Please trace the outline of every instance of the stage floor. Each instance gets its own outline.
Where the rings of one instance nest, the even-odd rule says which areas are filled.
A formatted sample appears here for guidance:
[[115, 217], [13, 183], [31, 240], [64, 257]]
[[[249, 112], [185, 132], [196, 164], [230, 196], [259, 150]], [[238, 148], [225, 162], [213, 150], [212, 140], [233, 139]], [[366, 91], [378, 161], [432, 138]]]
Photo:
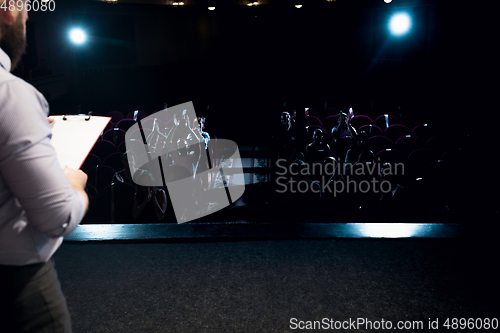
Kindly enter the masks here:
[[108, 224], [80, 225], [69, 235], [64, 238], [65, 242], [138, 241], [196, 241], [239, 240], [286, 239], [321, 239], [344, 238], [460, 238], [469, 237], [477, 234], [481, 231], [478, 226], [463, 224], [420, 223], [304, 223], [296, 224], [276, 223], [272, 224], [266, 223], [246, 223], [242, 222], [224, 223], [188, 223], [179, 224]]

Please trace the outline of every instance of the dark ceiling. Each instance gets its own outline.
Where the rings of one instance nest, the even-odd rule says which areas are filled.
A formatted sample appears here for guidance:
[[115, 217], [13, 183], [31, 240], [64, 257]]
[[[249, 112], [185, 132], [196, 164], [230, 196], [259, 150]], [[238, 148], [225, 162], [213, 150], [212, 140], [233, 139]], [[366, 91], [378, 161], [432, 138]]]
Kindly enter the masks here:
[[[183, 0], [185, 1], [177, 0], [90, 0], [93, 1], [112, 3], [119, 3], [148, 4], [165, 5], [180, 8], [185, 7], [207, 7], [211, 6], [220, 7], [225, 7], [242, 6], [255, 8], [261, 6], [279, 6], [284, 8], [289, 7], [293, 7], [296, 5], [302, 5], [302, 8], [322, 6], [328, 5], [332, 6], [340, 4], [361, 5], [378, 3], [385, 5], [384, 0], [261, 0], [257, 1], [251, 0]], [[411, 3], [410, 1], [402, 0], [395, 0], [391, 3], [396, 4]], [[412, 4], [416, 4], [414, 0]]]

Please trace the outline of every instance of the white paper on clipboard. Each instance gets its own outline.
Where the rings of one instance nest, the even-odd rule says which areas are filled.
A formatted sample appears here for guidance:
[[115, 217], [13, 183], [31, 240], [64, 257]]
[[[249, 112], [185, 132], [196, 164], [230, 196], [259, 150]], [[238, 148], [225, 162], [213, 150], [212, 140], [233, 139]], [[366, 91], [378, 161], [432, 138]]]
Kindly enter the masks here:
[[58, 160], [62, 168], [66, 165], [74, 169], [79, 169], [85, 160], [104, 129], [112, 117], [77, 115], [68, 115], [66, 116], [49, 116], [55, 121], [51, 124], [52, 128], [52, 137], [51, 142], [56, 151]]

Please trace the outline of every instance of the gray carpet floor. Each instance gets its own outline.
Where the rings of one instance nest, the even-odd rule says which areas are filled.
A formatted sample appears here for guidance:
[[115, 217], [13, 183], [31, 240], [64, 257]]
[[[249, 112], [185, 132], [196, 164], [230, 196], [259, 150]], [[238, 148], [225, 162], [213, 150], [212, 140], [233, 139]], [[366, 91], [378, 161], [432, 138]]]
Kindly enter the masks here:
[[[390, 321], [394, 328], [398, 321], [422, 322], [424, 329], [392, 330], [407, 332], [429, 332], [429, 321], [439, 320], [439, 329], [431, 332], [451, 332], [442, 326], [447, 318], [498, 318], [498, 297], [497, 246], [490, 241], [480, 242], [464, 239], [325, 239], [321, 240], [282, 240], [164, 243], [81, 243], [63, 244], [55, 255], [56, 266], [72, 317], [74, 333], [93, 332], [294, 332], [299, 325], [308, 325], [307, 321], [356, 321], [360, 318], [373, 322]], [[329, 331], [358, 332], [381, 332], [362, 324], [354, 329], [336, 330], [331, 327]]]

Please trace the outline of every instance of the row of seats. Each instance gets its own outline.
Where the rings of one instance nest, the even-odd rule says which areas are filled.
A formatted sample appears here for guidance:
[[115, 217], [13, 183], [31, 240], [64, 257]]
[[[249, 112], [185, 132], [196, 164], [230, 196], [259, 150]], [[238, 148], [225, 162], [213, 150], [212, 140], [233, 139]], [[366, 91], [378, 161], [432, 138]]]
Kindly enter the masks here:
[[[134, 220], [132, 216], [132, 211], [134, 200], [135, 189], [134, 186], [126, 183], [115, 182], [98, 189], [93, 185], [88, 183], [86, 189], [91, 203], [89, 206], [89, 210], [84, 219], [83, 223], [137, 223], [138, 221]], [[148, 221], [140, 221], [143, 222], [150, 222]]]
[[112, 142], [108, 140], [97, 140], [88, 157], [82, 166], [83, 171], [84, 165], [88, 166], [97, 165], [92, 163], [95, 158], [91, 155], [98, 157], [100, 162], [104, 161], [106, 157], [114, 153], [119, 153], [123, 154], [126, 150], [126, 145], [125, 141], [123, 141], [117, 145]]
[[[450, 149], [442, 154], [438, 154], [431, 150], [427, 149], [418, 149], [411, 152], [409, 156], [405, 157], [401, 152], [393, 149], [385, 149], [378, 152], [374, 155], [374, 162], [382, 164], [389, 163], [394, 166], [401, 165], [400, 169], [405, 170], [398, 175], [400, 185], [403, 185], [417, 178], [422, 177], [426, 174], [426, 170], [436, 164], [446, 162], [447, 165], [455, 163], [461, 152], [457, 149]], [[326, 150], [322, 150], [315, 153], [314, 158], [317, 161], [324, 161], [325, 166], [334, 159], [336, 161], [342, 163], [345, 161], [346, 154], [339, 156], [337, 156], [334, 152]]]
[[[370, 116], [364, 111], [354, 107], [354, 115], [359, 119], [355, 121], [366, 122], [366, 117], [370, 119], [370, 123], [380, 126], [384, 124], [387, 117], [389, 124], [402, 124], [409, 127], [413, 127], [424, 121], [418, 114], [402, 115], [397, 116], [393, 114], [389, 113], [381, 113], [371, 116]], [[333, 119], [329, 118], [331, 117], [335, 118], [341, 110], [336, 108], [331, 107], [318, 111], [311, 109], [307, 110], [310, 117], [314, 117], [319, 119], [323, 122], [325, 121], [329, 122]]]
[[[322, 188], [321, 181], [317, 185], [317, 189], [305, 192], [285, 193], [286, 199], [283, 212], [288, 212], [291, 218], [305, 214], [307, 219], [307, 212], [315, 211], [316, 216], [327, 216], [330, 221], [349, 221], [353, 220], [374, 221], [427, 221], [436, 222], [451, 218], [450, 207], [456, 211], [460, 201], [457, 182], [460, 178], [456, 160], [451, 157], [444, 160], [433, 161], [416, 173], [409, 169], [409, 165], [405, 164], [405, 173], [386, 176], [384, 180], [390, 182], [389, 193], [386, 185], [383, 193], [373, 191], [365, 192], [355, 185], [350, 187], [350, 191], [346, 191], [348, 180], [344, 181], [344, 187], [338, 186], [334, 183], [329, 186], [329, 190]], [[350, 180], [356, 179], [358, 185], [363, 179], [370, 183], [373, 176], [363, 178], [363, 176], [349, 176]], [[342, 188], [341, 192], [334, 193], [335, 188]]]
[[91, 204], [89, 210], [84, 219], [84, 223], [138, 223], [132, 217], [132, 208], [134, 200], [135, 186], [129, 183], [113, 182], [112, 181], [119, 171], [125, 169], [122, 161], [126, 148], [125, 138], [127, 130], [139, 120], [144, 119], [148, 115], [143, 111], [137, 110], [125, 114], [119, 111], [111, 111], [101, 115], [112, 118], [97, 141], [81, 167], [81, 168], [88, 176], [86, 188]]
[[84, 162], [81, 167], [81, 170], [87, 173], [91, 169], [97, 166], [102, 165], [110, 167], [118, 171], [124, 169], [122, 161], [124, 152], [112, 152], [103, 158], [102, 158], [92, 153], [89, 154]]
[[110, 111], [104, 114], [104, 116], [111, 117], [111, 121], [116, 124], [118, 122], [123, 119], [127, 119], [140, 120], [146, 117], [147, 117], [147, 113], [143, 111], [139, 110], [134, 110], [136, 111], [132, 111], [127, 114], [125, 114], [119, 111]]
[[[422, 194], [421, 188], [424, 183], [427, 190], [431, 188], [437, 193], [447, 187], [442, 184], [450, 179], [460, 154], [460, 150], [450, 137], [440, 128], [424, 122], [416, 116], [412, 116], [403, 118], [388, 114], [382, 114], [373, 118], [356, 112], [355, 116], [350, 120], [350, 124], [355, 128], [358, 134], [362, 131], [368, 134], [368, 147], [374, 154], [374, 163], [392, 163], [402, 163], [405, 170], [388, 178], [394, 186], [399, 185], [400, 193], [395, 197], [390, 193], [382, 202], [380, 195], [369, 194], [358, 201], [350, 197], [342, 196], [349, 203], [353, 199], [355, 208], [364, 207], [369, 203], [375, 206], [390, 203], [400, 208], [412, 202], [414, 193]], [[343, 137], [334, 142], [331, 137], [331, 130], [337, 126], [339, 110], [332, 108], [319, 113], [309, 110], [309, 115], [296, 120], [297, 124], [302, 128], [306, 128], [310, 140], [315, 130], [320, 128], [324, 137], [323, 143], [328, 143], [331, 150], [322, 150], [314, 154], [311, 160], [327, 162], [331, 157], [340, 162], [344, 162], [348, 149], [358, 141], [355, 137]], [[322, 194], [312, 190], [311, 194], [313, 202], [321, 198]], [[337, 202], [344, 202], [337, 197], [332, 198]], [[325, 200], [331, 204], [328, 195]]]
[[[398, 123], [403, 121], [391, 115], [381, 115], [373, 121], [369, 116], [357, 115], [350, 121], [358, 131], [363, 130], [370, 134], [369, 143], [377, 161], [386, 162], [404, 162], [408, 172], [408, 181], [403, 184], [412, 184], [418, 175], [428, 179], [433, 177], [443, 169], [443, 163], [454, 153], [448, 147], [446, 137], [439, 134], [439, 129], [425, 124], [410, 126]], [[82, 168], [88, 175], [88, 191], [99, 209], [100, 214], [94, 221], [113, 221], [117, 223], [127, 223], [130, 218], [130, 214], [121, 214], [125, 211], [129, 212], [133, 198], [134, 186], [129, 184], [115, 183], [111, 185], [111, 180], [118, 171], [123, 169], [122, 158], [125, 148], [125, 133], [138, 119], [142, 119], [147, 116], [138, 112], [136, 114], [120, 115], [112, 113], [105, 114], [111, 116], [112, 120], [97, 142]], [[303, 125], [308, 126], [310, 130], [321, 127], [327, 139], [331, 136], [327, 129], [330, 123], [336, 124], [337, 109], [330, 108], [332, 114], [325, 117], [309, 116], [298, 122]], [[354, 138], [347, 137], [341, 139], [332, 147], [332, 151], [325, 151], [325, 155], [330, 155], [341, 161], [345, 160], [345, 152], [352, 145]], [[149, 128], [153, 128], [152, 124], [145, 122], [143, 126], [147, 132]], [[97, 212], [97, 207], [92, 209]]]
[[[385, 135], [394, 141], [403, 136], [408, 135], [416, 136], [424, 140], [428, 139], [438, 131], [428, 124], [419, 124], [412, 128], [406, 126], [401, 124], [378, 125], [359, 121], [355, 121], [363, 116], [356, 116], [351, 119], [351, 124], [358, 132], [363, 131], [372, 136], [375, 135]], [[304, 126], [312, 130], [317, 128], [321, 129], [325, 136], [328, 138], [331, 134], [332, 129], [337, 126], [337, 116], [330, 117], [334, 120], [327, 122], [322, 122], [318, 118], [309, 116], [302, 119], [299, 123], [300, 126]]]
[[[395, 150], [401, 153], [403, 158], [404, 159], [408, 158], [413, 151], [420, 149], [424, 149], [432, 151], [436, 155], [442, 155], [449, 147], [447, 138], [442, 135], [436, 135], [425, 141], [416, 136], [406, 135], [394, 141], [383, 135], [377, 135], [369, 138], [368, 141], [368, 147], [375, 154], [383, 150]], [[355, 143], [357, 139], [348, 136], [340, 138], [336, 143], [332, 144], [332, 151], [340, 156], [345, 154], [351, 145]]]

